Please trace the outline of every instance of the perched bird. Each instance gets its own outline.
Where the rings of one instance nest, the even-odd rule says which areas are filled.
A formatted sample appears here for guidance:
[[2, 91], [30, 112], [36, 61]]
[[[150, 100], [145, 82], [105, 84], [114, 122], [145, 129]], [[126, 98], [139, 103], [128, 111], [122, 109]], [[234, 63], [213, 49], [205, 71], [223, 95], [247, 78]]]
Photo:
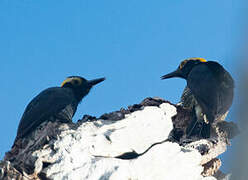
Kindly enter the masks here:
[[190, 109], [194, 111], [198, 122], [203, 122], [207, 124], [204, 136], [206, 138], [210, 137], [210, 125], [216, 120], [227, 113], [232, 103], [234, 91], [234, 81], [231, 76], [219, 63], [212, 61], [207, 61], [202, 58], [191, 58], [183, 61], [175, 71], [165, 75], [160, 78], [165, 79], [176, 77], [186, 79], [187, 85], [185, 89], [181, 98], [181, 102], [183, 107]]
[[52, 121], [56, 120], [62, 122], [71, 122], [74, 115], [77, 109], [78, 104], [80, 103], [83, 97], [87, 95], [92, 87], [97, 84], [105, 80], [105, 78], [101, 78], [92, 80], [87, 80], [81, 77], [77, 76], [70, 76], [62, 82], [61, 87], [53, 87], [46, 89], [39, 94], [30, 102], [26, 108], [19, 124], [16, 139], [25, 137], [34, 130], [42, 123], [45, 121]]

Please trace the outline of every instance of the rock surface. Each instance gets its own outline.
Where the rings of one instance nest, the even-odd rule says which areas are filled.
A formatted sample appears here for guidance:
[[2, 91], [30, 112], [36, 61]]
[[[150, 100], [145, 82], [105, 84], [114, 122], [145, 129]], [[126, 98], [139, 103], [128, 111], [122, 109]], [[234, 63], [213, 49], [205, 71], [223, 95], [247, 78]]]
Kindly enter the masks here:
[[226, 150], [230, 138], [236, 136], [238, 130], [235, 124], [222, 121], [212, 126], [216, 135], [207, 140], [200, 137], [185, 137], [185, 131], [187, 126], [192, 120], [190, 112], [159, 98], [148, 98], [140, 103], [118, 111], [103, 115], [99, 118], [92, 117], [87, 115], [76, 123], [45, 122], [27, 138], [18, 140], [13, 146], [11, 151], [7, 152], [4, 159], [0, 164], [0, 179], [52, 179], [59, 180], [63, 179], [76, 180], [86, 179], [93, 180], [157, 180], [164, 179], [177, 180], [181, 179], [188, 180], [206, 180], [227, 179], [229, 177], [218, 171], [221, 165], [221, 161], [217, 157]]

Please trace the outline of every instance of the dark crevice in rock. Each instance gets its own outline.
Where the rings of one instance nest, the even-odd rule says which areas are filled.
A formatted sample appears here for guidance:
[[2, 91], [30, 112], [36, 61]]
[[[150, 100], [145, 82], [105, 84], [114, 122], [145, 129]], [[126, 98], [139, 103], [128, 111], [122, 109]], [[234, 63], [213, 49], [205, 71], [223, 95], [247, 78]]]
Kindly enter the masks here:
[[170, 135], [173, 139], [171, 139], [177, 142], [180, 142], [181, 139], [186, 139], [187, 126], [188, 128], [192, 120], [192, 112], [190, 110], [184, 109], [184, 108], [180, 106], [176, 106], [177, 110], [177, 114], [176, 115], [172, 117], [173, 127], [173, 129]]
[[117, 166], [113, 168], [115, 169], [112, 171], [107, 172], [102, 175], [99, 179], [100, 180], [109, 180], [110, 177], [113, 173], [115, 171], [119, 168]]
[[38, 177], [42, 180], [53, 180], [49, 178], [48, 178], [45, 173], [42, 172], [38, 174]]
[[150, 149], [156, 145], [161, 144], [165, 142], [169, 141], [169, 139], [165, 139], [167, 140], [164, 140], [160, 142], [155, 143], [153, 144], [143, 152], [141, 153], [137, 153], [137, 152], [133, 150], [132, 152], [128, 152], [124, 153], [121, 155], [114, 157], [116, 158], [126, 160], [134, 159], [138, 158], [138, 157], [143, 155], [149, 151]]
[[202, 145], [198, 146], [197, 147], [198, 152], [202, 155], [207, 154], [209, 151], [209, 147], [205, 144], [200, 144]]
[[126, 160], [135, 159], [141, 155], [139, 154], [135, 151], [134, 150], [131, 152], [126, 152], [120, 155], [115, 157], [116, 158]]
[[43, 169], [48, 167], [48, 166], [52, 164], [53, 163], [47, 162], [43, 162]]
[[105, 135], [105, 138], [109, 141], [111, 142], [110, 136], [109, 135]]
[[202, 173], [202, 175], [206, 177], [207, 176], [211, 176], [215, 174], [216, 174], [219, 169], [221, 165], [221, 160], [217, 158], [215, 158], [211, 160], [210, 161], [203, 165], [204, 169]]

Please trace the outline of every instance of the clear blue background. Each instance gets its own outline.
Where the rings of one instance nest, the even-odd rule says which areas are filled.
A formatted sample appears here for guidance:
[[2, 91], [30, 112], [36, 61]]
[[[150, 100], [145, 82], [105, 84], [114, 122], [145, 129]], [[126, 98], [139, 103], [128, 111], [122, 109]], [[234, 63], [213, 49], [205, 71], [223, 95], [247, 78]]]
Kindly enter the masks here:
[[[110, 112], [132, 104], [138, 103], [146, 97], [152, 96], [159, 96], [174, 103], [178, 102], [186, 81], [179, 79], [173, 79], [165, 81], [160, 81], [160, 76], [175, 69], [182, 60], [189, 57], [201, 57], [211, 60], [217, 60], [231, 73], [238, 84], [239, 80], [238, 66], [240, 62], [244, 36], [247, 7], [244, 0], [237, 1], [233, 0], [159, 0], [155, 1], [139, 0], [127, 0], [123, 1], [109, 0], [102, 1], [88, 0], [0, 0], [0, 75], [1, 79], [0, 108], [1, 117], [0, 136], [0, 159], [2, 159], [5, 152], [9, 150], [15, 137], [18, 124], [24, 110], [29, 101], [41, 91], [48, 87], [59, 86], [66, 77], [72, 75], [79, 75], [91, 79], [105, 76], [107, 80], [93, 89], [91, 93], [82, 101], [73, 120], [76, 121], [86, 114], [98, 116], [106, 112]], [[238, 102], [237, 92], [228, 119], [235, 122], [235, 113]], [[228, 172], [230, 150], [222, 157], [225, 165], [223, 169]]]

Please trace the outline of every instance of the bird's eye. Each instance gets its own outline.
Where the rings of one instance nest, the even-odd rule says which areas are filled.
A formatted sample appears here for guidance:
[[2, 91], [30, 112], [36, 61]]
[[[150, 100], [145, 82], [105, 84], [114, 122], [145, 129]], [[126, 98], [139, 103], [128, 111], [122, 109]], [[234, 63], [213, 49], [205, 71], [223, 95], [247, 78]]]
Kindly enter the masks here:
[[75, 85], [79, 85], [80, 84], [79, 80], [74, 80], [73, 83]]
[[188, 61], [189, 60], [187, 60], [183, 60], [185, 61], [182, 61], [179, 67], [181, 70], [184, 66]]

